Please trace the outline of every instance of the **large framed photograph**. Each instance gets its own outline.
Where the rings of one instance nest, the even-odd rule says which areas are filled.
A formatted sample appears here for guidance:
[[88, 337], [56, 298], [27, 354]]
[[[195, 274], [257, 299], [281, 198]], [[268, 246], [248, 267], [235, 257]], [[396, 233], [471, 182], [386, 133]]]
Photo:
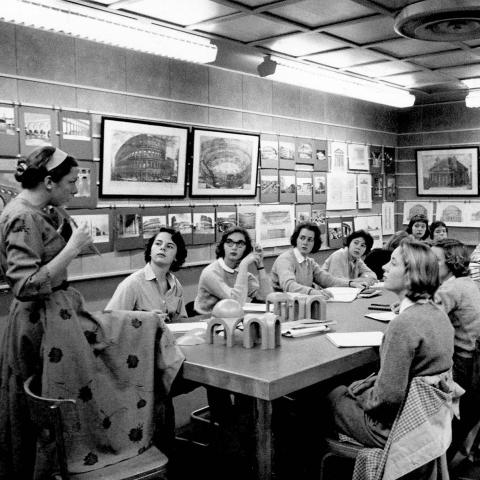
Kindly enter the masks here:
[[102, 117], [102, 143], [100, 196], [150, 196], [185, 197], [185, 180], [188, 128], [170, 125]]
[[259, 135], [234, 132], [217, 131], [198, 129], [193, 129], [193, 155], [191, 189], [191, 196], [256, 196], [257, 173], [259, 150]]
[[477, 196], [479, 192], [478, 187], [478, 147], [469, 147], [467, 148], [447, 148], [435, 150], [417, 150], [416, 154], [417, 180], [417, 196]]

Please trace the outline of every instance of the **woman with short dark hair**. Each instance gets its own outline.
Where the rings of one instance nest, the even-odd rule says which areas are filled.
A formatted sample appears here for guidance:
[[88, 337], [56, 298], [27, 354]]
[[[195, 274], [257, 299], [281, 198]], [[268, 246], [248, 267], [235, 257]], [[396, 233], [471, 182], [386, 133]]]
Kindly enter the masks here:
[[429, 229], [430, 239], [434, 241], [445, 239], [448, 237], [448, 228], [446, 224], [442, 221], [435, 221], [430, 224]]
[[428, 220], [426, 216], [422, 214], [418, 214], [413, 216], [412, 216], [406, 229], [406, 232], [411, 235], [412, 238], [419, 241], [423, 241], [429, 238], [429, 224]]
[[[195, 311], [201, 314], [209, 314], [218, 301], [229, 298], [236, 300], [242, 305], [250, 298], [265, 301], [267, 294], [271, 292], [271, 284], [263, 263], [263, 253], [259, 244], [253, 246], [249, 234], [245, 229], [236, 226], [226, 231], [223, 235], [216, 249], [217, 259], [203, 270], [200, 276], [197, 294], [194, 305]], [[249, 265], [255, 265], [258, 273], [258, 278], [248, 271]]]
[[178, 280], [172, 272], [177, 271], [184, 262], [187, 256], [187, 250], [181, 233], [171, 228], [162, 227], [159, 231], [148, 240], [144, 255], [146, 265], [123, 280], [118, 286], [107, 306], [106, 310], [133, 310], [154, 311], [168, 314], [168, 321], [175, 322], [187, 317], [185, 309], [182, 286]]
[[345, 248], [338, 250], [330, 255], [323, 264], [322, 269], [327, 272], [336, 277], [347, 279], [352, 287], [353, 283], [365, 286], [369, 286], [377, 281], [377, 275], [366, 265], [362, 259], [363, 256], [369, 253], [373, 245], [373, 239], [371, 235], [363, 230], [358, 230], [349, 235], [346, 239], [345, 244]]

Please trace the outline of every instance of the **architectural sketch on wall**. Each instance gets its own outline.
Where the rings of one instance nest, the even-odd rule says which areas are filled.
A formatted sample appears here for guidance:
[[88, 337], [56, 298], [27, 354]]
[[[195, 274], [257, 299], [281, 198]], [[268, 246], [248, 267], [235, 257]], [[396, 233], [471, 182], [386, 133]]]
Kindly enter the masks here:
[[271, 247], [289, 244], [290, 237], [293, 232], [295, 219], [294, 214], [294, 205], [259, 205], [257, 209], [256, 225], [257, 241], [264, 247]]
[[6, 106], [0, 106], [0, 135], [16, 135], [15, 111], [14, 107]]
[[369, 153], [370, 173], [382, 173], [383, 150], [383, 146], [375, 146], [371, 145], [369, 148]]
[[348, 146], [348, 168], [351, 170], [358, 170], [369, 171], [369, 166], [368, 145], [351, 143]]
[[469, 216], [470, 210], [465, 203], [455, 202], [436, 202], [436, 220], [444, 222], [448, 226], [457, 226], [462, 227], [470, 226], [469, 221]]
[[259, 231], [256, 231], [256, 223], [258, 216], [258, 207], [253, 204], [247, 204], [245, 205], [240, 205], [237, 207], [238, 225], [241, 227], [246, 229], [250, 236], [253, 242], [255, 241]]
[[297, 161], [300, 163], [312, 163], [313, 159], [313, 148], [312, 143], [310, 143], [306, 141], [301, 141], [303, 142], [298, 143], [297, 150]]
[[356, 208], [356, 175], [344, 173], [327, 173], [327, 210], [350, 210]]
[[384, 202], [382, 205], [382, 231], [383, 235], [389, 235], [394, 233], [395, 231], [394, 202]]
[[356, 231], [361, 229], [366, 231], [372, 236], [374, 241], [373, 248], [382, 248], [383, 244], [382, 227], [382, 219], [381, 215], [370, 215], [366, 216], [359, 216], [355, 217], [354, 222]]
[[74, 118], [66, 116], [62, 116], [62, 130], [64, 139], [89, 141], [91, 137], [90, 136], [90, 119], [86, 118]]
[[105, 196], [185, 196], [185, 174], [186, 166], [187, 128], [158, 124], [102, 117], [101, 194]]
[[358, 206], [359, 209], [367, 209], [372, 207], [372, 176], [369, 174], [357, 174], [357, 184]]
[[198, 213], [193, 212], [193, 224], [195, 229], [195, 233], [198, 234], [210, 235], [215, 233], [215, 220], [213, 212], [209, 213], [206, 212]]
[[217, 231], [221, 234], [229, 229], [233, 227], [237, 224], [235, 207], [232, 207], [232, 211], [221, 211], [217, 209], [216, 216], [216, 223]]
[[468, 221], [467, 225], [464, 226], [475, 227], [480, 227], [480, 203], [474, 202], [476, 203], [472, 203], [466, 204], [464, 205], [464, 209], [466, 209], [468, 213], [467, 217]]
[[412, 216], [417, 215], [425, 215], [430, 223], [433, 218], [433, 202], [413, 201], [408, 201], [403, 203], [403, 224], [408, 224]]
[[330, 142], [330, 149], [329, 153], [330, 159], [330, 171], [347, 171], [347, 144], [343, 142]]
[[475, 196], [479, 194], [478, 183], [478, 147], [471, 147], [469, 148], [449, 148], [438, 150], [417, 150], [417, 195], [422, 196]]
[[261, 164], [262, 168], [278, 168], [279, 156], [279, 147], [278, 140], [268, 140], [262, 138], [260, 142], [260, 146]]
[[183, 235], [192, 235], [192, 219], [191, 212], [175, 212], [168, 214], [168, 222], [169, 226], [179, 231]]
[[51, 144], [51, 131], [52, 127], [50, 114], [46, 113], [47, 114], [24, 111], [24, 123], [25, 145], [38, 147]]
[[[103, 214], [98, 215], [70, 215], [75, 221], [78, 225], [85, 223], [88, 225], [89, 231], [94, 243], [102, 243], [110, 241], [109, 230], [109, 214]], [[127, 232], [125, 236], [129, 235]], [[125, 228], [128, 230], [128, 227]]]
[[143, 235], [144, 239], [149, 239], [154, 235], [163, 227], [167, 226], [167, 215], [150, 215], [148, 216], [142, 216], [142, 225]]

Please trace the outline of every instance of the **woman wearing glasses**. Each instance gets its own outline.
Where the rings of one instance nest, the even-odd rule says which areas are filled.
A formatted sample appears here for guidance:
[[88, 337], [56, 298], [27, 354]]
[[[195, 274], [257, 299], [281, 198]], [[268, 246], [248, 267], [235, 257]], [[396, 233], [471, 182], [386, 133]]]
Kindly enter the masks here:
[[[264, 301], [268, 293], [272, 291], [269, 278], [265, 271], [263, 261], [263, 253], [261, 248], [258, 244], [253, 248], [251, 240], [247, 231], [240, 227], [233, 227], [224, 233], [216, 249], [217, 260], [212, 263], [203, 270], [199, 280], [198, 291], [194, 306], [197, 313], [206, 314], [210, 313], [217, 302], [223, 299], [235, 299], [242, 305], [250, 298]], [[255, 265], [258, 273], [258, 278], [248, 271], [250, 265]]]

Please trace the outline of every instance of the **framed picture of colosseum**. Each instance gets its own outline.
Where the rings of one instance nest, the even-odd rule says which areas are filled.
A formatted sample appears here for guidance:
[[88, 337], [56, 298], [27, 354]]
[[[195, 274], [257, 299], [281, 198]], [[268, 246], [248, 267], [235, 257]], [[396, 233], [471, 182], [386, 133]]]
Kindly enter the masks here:
[[100, 196], [157, 197], [185, 197], [185, 181], [188, 127], [107, 117], [102, 117], [102, 136], [100, 179]]
[[478, 185], [478, 147], [469, 147], [467, 148], [447, 148], [435, 150], [417, 150], [416, 155], [417, 191], [417, 196], [478, 196], [479, 192]]
[[235, 132], [193, 129], [193, 155], [191, 183], [191, 196], [228, 196], [243, 197], [256, 195], [258, 159], [259, 155], [259, 135]]

